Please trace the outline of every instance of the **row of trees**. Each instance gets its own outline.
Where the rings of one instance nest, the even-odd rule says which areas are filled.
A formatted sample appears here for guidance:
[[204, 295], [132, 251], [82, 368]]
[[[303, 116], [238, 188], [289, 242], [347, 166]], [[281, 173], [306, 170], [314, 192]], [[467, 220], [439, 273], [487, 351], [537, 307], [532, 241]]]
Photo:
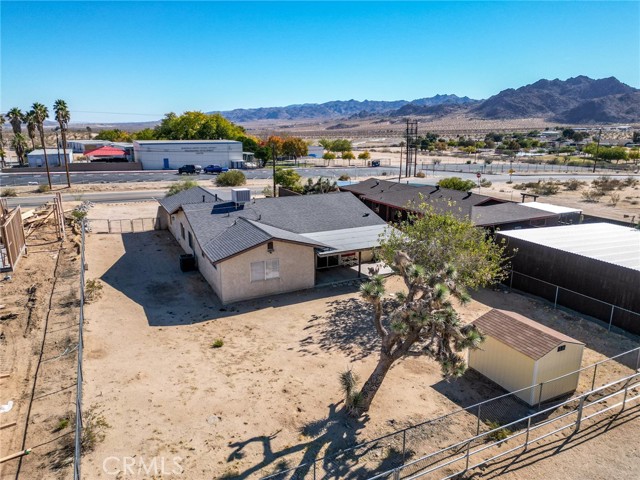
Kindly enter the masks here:
[[[23, 112], [19, 107], [14, 107], [7, 112], [6, 116], [12, 127], [14, 136], [11, 145], [16, 153], [20, 166], [26, 163], [25, 157], [28, 150], [28, 145], [27, 140], [22, 131], [22, 125], [26, 124], [27, 130], [27, 134], [31, 141], [32, 149], [36, 148], [35, 140], [37, 131], [39, 135], [41, 147], [43, 151], [49, 186], [51, 188], [51, 180], [44, 131], [44, 122], [49, 116], [49, 110], [43, 103], [35, 102], [29, 111]], [[59, 99], [54, 102], [53, 109], [58, 126], [57, 128], [61, 133], [68, 187], [70, 185], [70, 178], [66, 150], [66, 136], [70, 119], [70, 112], [66, 103], [64, 100]], [[2, 117], [2, 125], [6, 119]]]

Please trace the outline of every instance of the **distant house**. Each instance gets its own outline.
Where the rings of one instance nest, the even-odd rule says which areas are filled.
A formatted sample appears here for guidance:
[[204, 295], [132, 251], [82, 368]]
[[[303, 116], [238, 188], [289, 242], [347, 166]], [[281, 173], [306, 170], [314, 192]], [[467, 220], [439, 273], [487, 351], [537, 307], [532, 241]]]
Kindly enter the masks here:
[[67, 149], [71, 149], [73, 153], [78, 154], [83, 154], [87, 151], [94, 150], [101, 147], [109, 145], [111, 142], [104, 140], [67, 140]]
[[450, 213], [458, 218], [472, 220], [475, 225], [491, 229], [513, 229], [554, 225], [558, 223], [559, 215], [555, 213], [512, 202], [483, 195], [427, 185], [419, 186], [371, 178], [360, 183], [342, 186], [339, 190], [351, 192], [387, 222], [396, 222], [406, 220], [411, 212], [416, 210], [416, 206], [426, 203], [439, 213]]
[[168, 229], [186, 252], [194, 255], [199, 270], [223, 303], [227, 303], [314, 287], [318, 270], [363, 264], [372, 260], [374, 248], [387, 228], [387, 224], [349, 193], [252, 199], [248, 189], [235, 189], [231, 201], [223, 201], [218, 195], [197, 187], [160, 200], [159, 214], [161, 226]]
[[[576, 389], [580, 373], [573, 373], [581, 368], [584, 343], [574, 339], [514, 312], [493, 309], [473, 322], [486, 337], [479, 349], [469, 350], [468, 357], [468, 366], [472, 368], [510, 392], [525, 389], [514, 394], [528, 404], [533, 405], [572, 393]], [[552, 382], [548, 381], [562, 376], [563, 378]], [[543, 388], [539, 385], [544, 382]]]
[[[58, 149], [46, 149], [47, 160], [49, 167], [65, 166], [65, 158], [63, 150], [58, 151]], [[45, 159], [44, 150], [38, 149], [27, 153], [28, 163], [29, 167], [45, 167]], [[70, 164], [73, 160], [73, 156], [71, 151], [67, 151], [67, 160]]]
[[127, 156], [126, 152], [122, 149], [111, 146], [105, 146], [97, 149], [85, 152], [85, 156], [86, 156], [92, 161], [103, 161], [107, 162], [122, 161], [127, 161]]

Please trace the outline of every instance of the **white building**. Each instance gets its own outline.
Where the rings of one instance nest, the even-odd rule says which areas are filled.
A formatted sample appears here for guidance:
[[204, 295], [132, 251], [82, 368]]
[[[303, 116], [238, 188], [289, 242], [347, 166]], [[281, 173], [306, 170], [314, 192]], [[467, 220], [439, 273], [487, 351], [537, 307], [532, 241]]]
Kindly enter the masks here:
[[[63, 148], [58, 153], [58, 149], [46, 149], [47, 159], [49, 167], [64, 166], [65, 164]], [[38, 149], [27, 154], [27, 156], [29, 167], [45, 167], [45, 161], [44, 150]], [[73, 159], [73, 155], [71, 151], [67, 149], [67, 158], [69, 163], [72, 163]]]
[[214, 164], [233, 169], [233, 164], [242, 163], [243, 159], [242, 143], [238, 141], [226, 140], [180, 140], [176, 141], [164, 140], [135, 141], [133, 146], [135, 161], [141, 162], [143, 170], [174, 170], [186, 164], [192, 164], [204, 166]]
[[322, 158], [324, 154], [324, 147], [320, 146], [313, 146], [313, 145], [308, 147], [308, 156], [311, 157], [318, 158]]

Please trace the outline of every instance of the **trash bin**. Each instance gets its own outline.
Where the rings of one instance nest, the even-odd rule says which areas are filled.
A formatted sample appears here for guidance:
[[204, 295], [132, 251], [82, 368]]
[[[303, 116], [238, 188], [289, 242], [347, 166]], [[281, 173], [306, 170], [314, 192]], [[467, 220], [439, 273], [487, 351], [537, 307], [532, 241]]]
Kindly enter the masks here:
[[194, 254], [180, 254], [180, 268], [182, 272], [192, 271], [196, 269], [196, 262]]

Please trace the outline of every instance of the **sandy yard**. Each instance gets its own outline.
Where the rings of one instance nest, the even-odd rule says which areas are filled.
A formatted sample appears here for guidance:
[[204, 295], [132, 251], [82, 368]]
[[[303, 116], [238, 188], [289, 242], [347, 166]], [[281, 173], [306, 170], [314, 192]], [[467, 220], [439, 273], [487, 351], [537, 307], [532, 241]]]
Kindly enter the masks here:
[[[222, 308], [209, 286], [197, 272], [181, 273], [178, 267], [179, 246], [166, 230], [118, 235], [90, 234], [87, 245], [88, 279], [100, 278], [104, 285], [102, 298], [87, 307], [85, 341], [85, 404], [101, 412], [110, 427], [105, 430], [105, 440], [83, 457], [84, 478], [117, 478], [107, 472], [121, 468], [124, 456], [138, 463], [164, 458], [170, 470], [177, 460], [184, 478], [203, 479], [227, 477], [258, 478], [278, 470], [445, 413], [501, 393], [495, 386], [474, 377], [443, 383], [438, 367], [425, 358], [408, 358], [393, 367], [375, 400], [367, 419], [351, 421], [342, 414], [337, 374], [350, 367], [364, 379], [375, 365], [377, 340], [369, 325], [368, 310], [359, 300], [356, 286], [351, 285], [294, 293]], [[611, 478], [640, 467], [637, 445], [631, 439], [638, 433], [639, 421], [635, 418], [588, 442], [555, 456], [547, 455], [533, 467], [516, 471], [510, 479], [557, 478], [558, 464], [570, 465], [571, 478]], [[522, 295], [483, 290], [461, 314], [467, 322], [493, 307], [516, 310], [587, 343], [583, 365], [637, 347], [638, 339], [607, 332], [599, 325], [559, 311]], [[446, 446], [465, 430], [443, 431], [420, 446], [427, 449]], [[368, 462], [350, 476], [363, 479], [378, 467]], [[602, 460], [615, 451], [619, 461], [609, 464]], [[620, 374], [615, 363], [600, 374]], [[218, 338], [224, 343], [219, 349], [211, 346]], [[587, 453], [598, 444], [598, 454]]]

